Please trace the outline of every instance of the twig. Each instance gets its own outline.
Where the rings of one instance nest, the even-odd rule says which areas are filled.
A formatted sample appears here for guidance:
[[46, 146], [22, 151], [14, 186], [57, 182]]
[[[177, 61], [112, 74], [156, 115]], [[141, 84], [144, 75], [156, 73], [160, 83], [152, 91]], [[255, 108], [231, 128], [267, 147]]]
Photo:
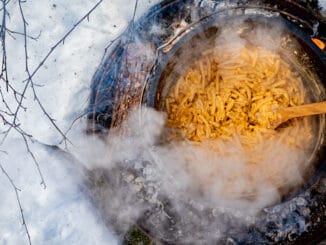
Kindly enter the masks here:
[[31, 239], [30, 235], [25, 219], [21, 203], [18, 191], [22, 191], [19, 188], [18, 189], [9, 175], [5, 170], [1, 164], [0, 162], [0, 167], [3, 173], [6, 177], [13, 189], [14, 189], [18, 205], [19, 205], [20, 212], [24, 228], [25, 228], [25, 231], [28, 237], [29, 244], [31, 245]]
[[[41, 184], [46, 189], [46, 184], [39, 164], [34, 153], [30, 147], [30, 144], [34, 142], [33, 136], [23, 130], [19, 122], [19, 114], [21, 110], [26, 110], [27, 109], [23, 104], [27, 96], [28, 91], [31, 91], [37, 104], [46, 117], [62, 137], [65, 143], [70, 142], [66, 136], [68, 132], [77, 119], [72, 124], [66, 133], [61, 130], [43, 105], [37, 93], [36, 87], [39, 86], [33, 79], [36, 74], [55, 50], [61, 43], [63, 44], [66, 39], [84, 20], [88, 20], [90, 15], [104, 0], [99, 0], [79, 21], [75, 23], [71, 29], [53, 46], [51, 48], [34, 70], [30, 70], [29, 59], [28, 39], [37, 41], [41, 34], [41, 31], [38, 36], [33, 36], [29, 35], [27, 30], [28, 24], [24, 14], [23, 3], [27, 2], [24, 0], [19, 0], [16, 2], [9, 0], [0, 0], [2, 15], [0, 18], [0, 37], [2, 56], [1, 54], [0, 81], [0, 122], [6, 126], [4, 131], [0, 132], [3, 137], [0, 142], [0, 146], [4, 142], [11, 131], [12, 130], [18, 133], [23, 139], [28, 153], [33, 160], [41, 179]], [[15, 39], [15, 36], [23, 36], [24, 43], [25, 71], [28, 77], [23, 82], [25, 83], [22, 89], [18, 91], [13, 85], [9, 79], [7, 61], [7, 36]], [[7, 28], [7, 18], [11, 18], [7, 8], [9, 1], [19, 5], [20, 16], [24, 31], [20, 32], [13, 30]], [[19, 195], [19, 190], [14, 183], [12, 179], [1, 164], [0, 165], [1, 169], [13, 188], [15, 192], [21, 215], [28, 239], [30, 245], [31, 243], [31, 239], [25, 219]], [[14, 97], [16, 104], [9, 103], [6, 101], [7, 95]], [[5, 151], [0, 150], [1, 153], [5, 153]]]
[[[63, 45], [65, 40], [76, 28], [76, 27], [86, 19], [88, 19], [89, 15], [104, 1], [100, 0], [70, 29], [55, 45], [50, 48], [50, 50], [41, 61], [39, 64], [33, 72], [29, 72], [28, 68], [28, 64], [26, 64], [26, 70], [27, 74], [28, 72], [28, 77], [25, 81], [26, 83], [23, 91], [22, 94], [23, 95], [20, 100], [16, 109], [15, 114], [13, 121], [13, 124], [15, 124], [18, 114], [22, 104], [23, 98], [26, 92], [28, 87], [31, 86], [34, 94], [34, 97], [41, 109], [45, 115], [63, 138], [63, 139], [66, 144], [67, 141], [71, 143], [64, 133], [61, 130], [57, 125], [52, 117], [48, 114], [37, 95], [34, 85], [33, 78], [34, 76], [38, 71], [44, 64], [49, 57], [53, 52], [62, 42]], [[25, 19], [21, 5], [22, 0], [19, 0], [19, 3], [21, 15], [24, 23], [24, 33], [26, 33], [26, 25], [27, 23]], [[25, 34], [24, 38], [25, 52], [26, 63], [28, 58], [27, 53], [27, 39]]]
[[[75, 123], [81, 118], [87, 114], [87, 111], [82, 112], [84, 113], [79, 113], [81, 114], [77, 116], [71, 123], [65, 133], [67, 135], [72, 128]], [[62, 143], [61, 141], [60, 144]]]
[[140, 0], [136, 0], [135, 3], [133, 14], [132, 21], [131, 19], [132, 28], [133, 33], [134, 31], [134, 25], [136, 13], [138, 5], [138, 1]]
[[[91, 9], [75, 24], [73, 26], [55, 45], [50, 48], [50, 50], [45, 56], [36, 68], [25, 81], [31, 81], [31, 80], [38, 71], [53, 52], [61, 43], [64, 44], [65, 39], [75, 30], [77, 26], [79, 26], [86, 18], [87, 20], [89, 16], [103, 1], [104, 0], [100, 0], [94, 5], [92, 9]], [[21, 2], [22, 0], [18, 1]]]
[[[11, 34], [12, 36], [17, 35], [19, 35], [24, 36], [25, 34], [26, 33], [23, 33], [11, 30], [7, 28], [6, 29], [7, 33]], [[33, 40], [36, 41], [40, 38], [42, 32], [40, 31], [38, 35], [36, 36], [27, 35], [27, 33], [26, 35], [28, 38]]]
[[[34, 163], [37, 169], [41, 179], [41, 183], [39, 184], [43, 185], [43, 188], [46, 189], [46, 185], [42, 172], [41, 172], [39, 164], [35, 157], [34, 153], [30, 150], [29, 144], [27, 140], [26, 134], [21, 134], [21, 135], [24, 140], [26, 148], [27, 151], [33, 160]], [[31, 137], [28, 138], [31, 139]]]
[[6, 4], [7, 4], [5, 0], [2, 0], [3, 5], [2, 12], [3, 10], [2, 22], [0, 32], [1, 41], [2, 45], [2, 64], [0, 77], [4, 80], [6, 84], [6, 89], [8, 93], [9, 87], [9, 83], [7, 69], [7, 65], [6, 46], [6, 17], [7, 13]]
[[[130, 22], [132, 24], [127, 28], [130, 28], [126, 31], [130, 31], [131, 28], [131, 34], [134, 33], [135, 29], [134, 28], [135, 18], [138, 6], [138, 4], [139, 0], [136, 0], [133, 12], [133, 16]], [[112, 40], [110, 42], [105, 48], [104, 50], [104, 54], [102, 58], [102, 62], [104, 60], [109, 49], [113, 44], [125, 34], [125, 31], [124, 31], [121, 33], [116, 37]]]

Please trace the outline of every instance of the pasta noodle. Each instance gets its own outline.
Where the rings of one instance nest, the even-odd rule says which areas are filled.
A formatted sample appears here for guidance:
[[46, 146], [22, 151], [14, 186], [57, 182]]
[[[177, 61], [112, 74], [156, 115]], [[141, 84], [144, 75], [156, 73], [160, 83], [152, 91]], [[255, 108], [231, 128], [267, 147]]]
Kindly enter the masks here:
[[[235, 133], [240, 135], [242, 144], [251, 144], [258, 134], [269, 135], [276, 135], [276, 131], [271, 129], [270, 120], [276, 117], [275, 110], [279, 107], [286, 107], [298, 105], [304, 103], [304, 89], [301, 81], [291, 70], [289, 64], [283, 61], [279, 55], [268, 50], [258, 47], [249, 48], [244, 46], [239, 53], [221, 49], [208, 51], [186, 71], [184, 75], [179, 78], [171, 89], [165, 101], [167, 116], [167, 127], [180, 129], [186, 139], [197, 142], [201, 142], [210, 139], [230, 139]], [[297, 119], [289, 121], [288, 125], [293, 126], [298, 123]], [[286, 140], [291, 143], [291, 133], [283, 131], [288, 135]], [[309, 135], [309, 129], [305, 130]]]

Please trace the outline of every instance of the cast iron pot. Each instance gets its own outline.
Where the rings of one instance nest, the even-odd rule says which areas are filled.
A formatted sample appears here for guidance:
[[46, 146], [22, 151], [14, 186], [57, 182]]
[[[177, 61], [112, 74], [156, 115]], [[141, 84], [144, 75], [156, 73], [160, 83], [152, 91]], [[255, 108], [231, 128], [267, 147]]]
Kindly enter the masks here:
[[[304, 5], [293, 1], [236, 1], [200, 0], [194, 1], [166, 0], [152, 8], [135, 23], [131, 23], [126, 31], [116, 42], [101, 64], [93, 78], [91, 98], [88, 115], [89, 123], [88, 132], [106, 136], [111, 127], [119, 127], [131, 109], [144, 105], [162, 110], [162, 101], [171, 85], [168, 81], [175, 65], [183, 54], [183, 50], [191, 48], [194, 43], [205, 42], [216, 36], [223, 25], [243, 19], [244, 27], [254, 31], [256, 26], [282, 26], [284, 38], [288, 37], [300, 45], [294, 53], [304, 66], [303, 73], [318, 82], [305, 81], [305, 85], [311, 95], [313, 101], [325, 100], [326, 74], [326, 52], [317, 47], [311, 38], [317, 38], [322, 41], [326, 42], [326, 23], [324, 18], [308, 4]], [[325, 116], [315, 117], [319, 137], [315, 149], [313, 159], [316, 169], [314, 174], [300, 190], [284, 197], [282, 202], [263, 209], [254, 226], [239, 226], [223, 215], [218, 217], [228, 224], [223, 232], [223, 239], [218, 242], [251, 243], [316, 243], [326, 238], [326, 167], [325, 144]], [[195, 231], [181, 229], [183, 220], [171, 204], [171, 197], [165, 195], [161, 197], [167, 217], [160, 215], [161, 210], [154, 206], [143, 214], [136, 222], [139, 227], [157, 240], [170, 244], [178, 244], [187, 243], [187, 237]], [[121, 166], [108, 172], [104, 169], [96, 169], [91, 176], [93, 182], [99, 179], [108, 184], [92, 185], [95, 201], [110, 225], [116, 222], [114, 213], [105, 208], [105, 203], [97, 193], [106, 191], [113, 197], [122, 183], [111, 180], [110, 175], [125, 175], [128, 171], [141, 176], [141, 171], [123, 167], [121, 162]], [[193, 210], [195, 219], [213, 223], [217, 216], [211, 214], [213, 209], [207, 208], [198, 210], [186, 199], [184, 207]], [[293, 51], [290, 43], [285, 45], [284, 50]], [[205, 238], [205, 230], [197, 231]], [[187, 56], [183, 61], [187, 64]]]

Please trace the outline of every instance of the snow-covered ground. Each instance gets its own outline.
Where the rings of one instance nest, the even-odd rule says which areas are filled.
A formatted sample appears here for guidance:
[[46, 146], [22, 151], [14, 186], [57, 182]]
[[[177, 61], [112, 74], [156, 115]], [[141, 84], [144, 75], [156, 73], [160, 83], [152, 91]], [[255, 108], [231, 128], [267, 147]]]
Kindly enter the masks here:
[[[44, 178], [46, 185], [45, 190], [40, 183], [41, 179], [33, 160], [27, 150], [23, 138], [13, 130], [0, 147], [0, 164], [20, 191], [18, 193], [32, 244], [118, 244], [117, 240], [103, 223], [87, 198], [83, 194], [80, 176], [72, 170], [70, 160], [63, 155], [42, 144], [58, 145], [61, 139], [60, 135], [43, 113], [34, 98], [30, 87], [23, 103], [27, 109], [19, 112], [19, 122], [22, 129], [33, 136], [35, 143], [29, 143], [30, 149], [34, 154]], [[100, 62], [106, 46], [125, 29], [132, 17], [136, 1], [126, 0], [104, 0], [65, 40], [55, 49], [42, 67], [34, 76], [34, 82], [42, 86], [36, 87], [36, 91], [39, 98], [46, 110], [64, 132], [76, 117], [87, 107], [91, 78]], [[37, 40], [27, 39], [29, 68], [32, 73], [50, 50], [99, 0], [35, 0], [31, 1], [21, 1], [27, 23], [27, 31], [30, 36], [37, 37]], [[0, 171], [0, 244], [28, 244], [28, 239], [22, 219], [19, 207], [13, 187], [4, 172]], [[7, 35], [7, 57], [9, 77], [12, 84], [18, 91], [22, 91], [24, 85], [22, 81], [26, 78], [25, 65], [24, 40], [22, 35], [17, 34], [13, 36]], [[6, 19], [8, 29], [18, 32], [23, 32], [23, 24], [20, 13], [18, 0], [10, 0], [6, 7], [9, 14]], [[147, 8], [160, 1], [156, 0], [139, 0], [136, 17], [141, 15]], [[7, 93], [7, 102], [14, 107], [15, 103], [11, 95]], [[7, 129], [6, 125], [1, 124], [0, 129], [1, 133]], [[5, 86], [1, 83], [1, 89], [5, 93]]]

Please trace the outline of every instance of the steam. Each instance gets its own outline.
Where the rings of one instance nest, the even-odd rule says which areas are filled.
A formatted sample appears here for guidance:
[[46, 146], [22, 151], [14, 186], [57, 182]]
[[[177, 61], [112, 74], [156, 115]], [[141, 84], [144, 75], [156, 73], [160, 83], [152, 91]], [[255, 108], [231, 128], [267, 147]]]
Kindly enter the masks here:
[[[235, 134], [231, 141], [205, 142], [199, 146], [187, 141], [179, 142], [168, 142], [162, 141], [166, 134], [165, 123], [166, 115], [151, 108], [140, 108], [133, 110], [119, 128], [110, 130], [107, 137], [103, 138], [83, 134], [84, 122], [80, 121], [68, 137], [76, 143], [69, 150], [86, 168], [86, 181], [94, 201], [107, 223], [114, 226], [118, 234], [123, 235], [131, 225], [136, 223], [150, 230], [151, 234], [161, 240], [183, 243], [206, 244], [221, 239], [231, 226], [236, 231], [253, 224], [262, 208], [279, 202], [284, 194], [301, 184], [308, 166], [310, 156], [305, 149], [289, 147], [277, 138], [262, 139], [251, 149], [256, 157], [255, 164], [248, 164], [248, 156]], [[215, 46], [226, 46], [235, 51], [248, 44], [244, 38], [246, 25], [241, 26], [242, 22], [233, 24], [221, 30], [220, 39], [216, 40]], [[278, 27], [274, 29], [264, 28], [251, 31], [250, 41], [254, 44], [276, 50], [283, 44], [282, 30]], [[221, 146], [218, 150], [208, 150], [210, 145], [215, 143]]]
[[[88, 176], [93, 182], [90, 189], [95, 200], [107, 222], [114, 225], [118, 233], [124, 234], [131, 225], [137, 222], [143, 223], [147, 228], [150, 224], [157, 238], [166, 239], [170, 236], [169, 231], [171, 227], [179, 232], [181, 237], [180, 241], [185, 242], [186, 237], [191, 241], [201, 242], [216, 239], [227, 230], [230, 223], [235, 222], [237, 227], [244, 224], [249, 225], [253, 223], [258, 212], [263, 208], [279, 201], [281, 196], [280, 190], [278, 185], [270, 181], [269, 175], [277, 175], [282, 184], [296, 185], [302, 182], [302, 168], [297, 164], [304, 162], [307, 158], [305, 153], [299, 150], [293, 151], [287, 146], [271, 140], [262, 143], [259, 147], [260, 152], [258, 156], [260, 160], [259, 166], [249, 166], [245, 160], [246, 153], [236, 141], [225, 143], [225, 148], [230, 154], [223, 156], [210, 152], [204, 147], [200, 147], [187, 142], [160, 144], [160, 138], [164, 132], [165, 114], [149, 108], [142, 108], [131, 113], [129, 118], [119, 130], [112, 130], [106, 140], [83, 138], [78, 140], [80, 145], [70, 151], [88, 168]], [[173, 218], [179, 220], [172, 223]]]

